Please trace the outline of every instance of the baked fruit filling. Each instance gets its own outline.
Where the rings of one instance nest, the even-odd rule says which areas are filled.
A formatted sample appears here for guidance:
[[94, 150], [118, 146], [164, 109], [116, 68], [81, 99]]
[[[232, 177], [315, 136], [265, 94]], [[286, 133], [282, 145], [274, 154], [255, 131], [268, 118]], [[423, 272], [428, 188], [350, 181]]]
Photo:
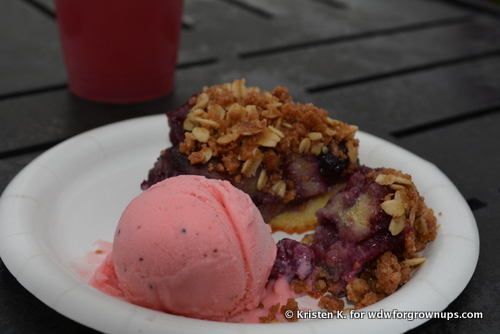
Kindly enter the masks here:
[[188, 103], [167, 114], [170, 127], [170, 139], [173, 146], [164, 150], [142, 186], [143, 190], [155, 183], [169, 177], [186, 174], [195, 174], [207, 177], [227, 180], [250, 196], [261, 212], [265, 221], [270, 222], [273, 217], [319, 195], [327, 193], [341, 178], [357, 169], [357, 154], [358, 140], [354, 137], [357, 127], [329, 118], [326, 110], [308, 104], [294, 103], [286, 88], [278, 87], [272, 92], [261, 92], [257, 87], [246, 87], [244, 80], [237, 80], [232, 83], [204, 88], [202, 93], [193, 96]]
[[411, 180], [410, 176], [395, 170], [385, 168], [373, 169], [362, 165], [350, 177], [344, 187], [331, 197], [326, 206], [316, 212], [318, 223], [313, 234], [307, 235], [301, 243], [290, 239], [283, 239], [278, 242], [278, 256], [271, 274], [275, 277], [285, 277], [299, 292], [306, 292], [316, 297], [328, 293], [330, 298], [348, 297], [354, 304], [356, 308], [367, 306], [394, 292], [400, 286], [408, 281], [410, 272], [426, 260], [417, 253], [425, 248], [425, 244], [436, 237], [436, 219], [432, 210], [427, 207]]
[[358, 141], [355, 137], [357, 127], [330, 118], [327, 111], [313, 105], [294, 102], [286, 88], [276, 87], [273, 92], [262, 91], [255, 87], [247, 87], [244, 79], [205, 88], [177, 110], [167, 113], [172, 146], [163, 151], [141, 186], [143, 190], [166, 178], [188, 174], [202, 175], [206, 177], [226, 180], [249, 195], [273, 230], [300, 233], [311, 231], [301, 242], [286, 238], [278, 242], [277, 258], [271, 273], [272, 278], [285, 277], [297, 293], [307, 293], [315, 297], [321, 297], [319, 305], [330, 310], [342, 310], [345, 306], [342, 297], [347, 297], [357, 309], [372, 304], [392, 293], [409, 280], [411, 271], [426, 260], [417, 253], [436, 237], [437, 222], [433, 212], [426, 205], [409, 176], [391, 168], [373, 168], [362, 165], [358, 159]]

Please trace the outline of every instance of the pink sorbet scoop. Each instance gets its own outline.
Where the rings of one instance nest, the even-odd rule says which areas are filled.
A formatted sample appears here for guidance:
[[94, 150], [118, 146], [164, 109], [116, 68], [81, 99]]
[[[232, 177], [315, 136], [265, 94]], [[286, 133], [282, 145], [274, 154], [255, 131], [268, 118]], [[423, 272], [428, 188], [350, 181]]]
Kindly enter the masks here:
[[[123, 213], [116, 229], [112, 252], [97, 270], [93, 285], [109, 292], [109, 284], [117, 284], [127, 300], [138, 305], [175, 314], [196, 318], [222, 321], [246, 309], [256, 308], [265, 295], [265, 286], [276, 256], [276, 246], [269, 226], [265, 224], [258, 210], [249, 197], [226, 181], [208, 179], [198, 176], [179, 176], [167, 179], [153, 186], [131, 201]], [[113, 265], [116, 277], [110, 277], [109, 271]]]

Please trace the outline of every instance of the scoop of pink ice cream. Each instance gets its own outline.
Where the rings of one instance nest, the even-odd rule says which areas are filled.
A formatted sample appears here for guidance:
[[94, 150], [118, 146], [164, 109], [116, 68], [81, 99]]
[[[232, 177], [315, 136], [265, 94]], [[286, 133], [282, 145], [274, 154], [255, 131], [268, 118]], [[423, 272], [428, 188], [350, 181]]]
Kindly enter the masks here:
[[108, 265], [101, 266], [101, 270], [108, 268], [112, 261], [119, 286], [127, 300], [135, 304], [158, 310], [190, 317], [223, 321], [242, 310], [255, 308], [265, 295], [265, 286], [276, 256], [276, 246], [269, 226], [265, 224], [258, 210], [247, 195], [234, 187], [228, 181], [212, 180], [197, 176], [177, 176], [156, 184], [134, 199], [124, 211], [115, 232], [112, 255], [108, 259]]

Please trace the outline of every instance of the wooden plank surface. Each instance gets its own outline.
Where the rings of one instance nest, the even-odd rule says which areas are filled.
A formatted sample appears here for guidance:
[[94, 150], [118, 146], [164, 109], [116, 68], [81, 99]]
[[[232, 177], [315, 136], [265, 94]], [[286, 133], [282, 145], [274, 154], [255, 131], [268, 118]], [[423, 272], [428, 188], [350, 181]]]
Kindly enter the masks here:
[[[484, 311], [484, 319], [432, 320], [410, 332], [414, 333], [471, 332], [496, 333], [498, 329], [500, 288], [500, 271], [495, 249], [500, 231], [496, 222], [500, 216], [500, 155], [498, 151], [500, 120], [500, 11], [493, 10], [481, 0], [186, 0], [175, 90], [172, 94], [151, 102], [129, 105], [114, 105], [94, 103], [73, 96], [66, 88], [66, 75], [57, 34], [56, 16], [52, 0], [1, 0], [0, 5], [0, 193], [20, 170], [37, 156], [57, 143], [89, 129], [126, 119], [161, 113], [176, 108], [204, 86], [246, 77], [248, 84], [270, 89], [277, 85], [286, 86], [297, 101], [313, 103], [328, 110], [332, 117], [357, 125], [363, 130], [395, 143], [434, 163], [454, 182], [473, 210], [481, 236], [481, 255], [475, 274], [466, 289], [446, 310], [452, 312]], [[0, 261], [0, 333], [40, 332], [49, 333], [63, 329], [88, 334], [94, 331], [57, 314], [21, 287]]]

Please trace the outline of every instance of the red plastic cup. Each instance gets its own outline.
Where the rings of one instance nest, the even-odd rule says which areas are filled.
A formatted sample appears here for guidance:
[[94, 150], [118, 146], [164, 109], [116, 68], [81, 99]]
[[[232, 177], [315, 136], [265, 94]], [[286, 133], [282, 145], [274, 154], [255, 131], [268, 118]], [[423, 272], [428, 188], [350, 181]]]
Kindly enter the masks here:
[[175, 80], [175, 69], [179, 45], [183, 0], [55, 0], [57, 18], [70, 89], [76, 95], [93, 101], [115, 103], [128, 103], [139, 102], [161, 97], [172, 91]]

